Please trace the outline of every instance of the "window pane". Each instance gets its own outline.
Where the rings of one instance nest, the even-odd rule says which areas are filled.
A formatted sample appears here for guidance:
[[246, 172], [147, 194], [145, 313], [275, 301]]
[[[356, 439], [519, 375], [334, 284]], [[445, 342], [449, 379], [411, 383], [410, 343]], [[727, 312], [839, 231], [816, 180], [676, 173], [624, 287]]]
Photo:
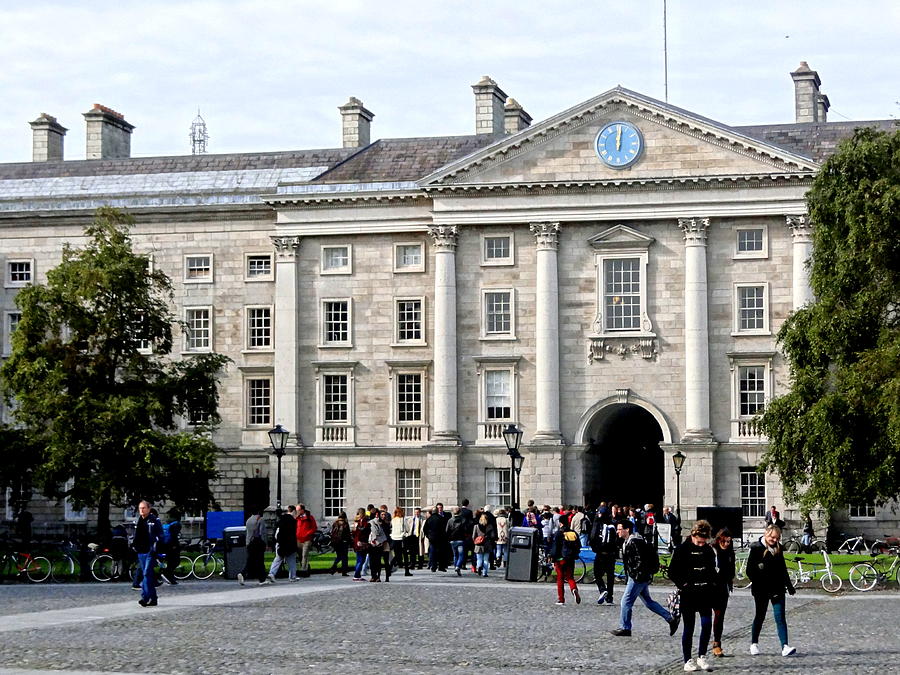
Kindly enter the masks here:
[[422, 247], [418, 244], [404, 244], [396, 246], [396, 257], [397, 255], [396, 265], [398, 268], [411, 267], [417, 267], [421, 266], [422, 260]]
[[765, 328], [764, 317], [765, 306], [764, 306], [765, 286], [738, 287], [739, 307], [739, 324], [740, 330], [761, 330]]
[[268, 379], [247, 379], [248, 401], [248, 425], [269, 425], [271, 422], [271, 381]]
[[207, 279], [211, 277], [211, 256], [188, 256], [186, 264], [186, 277], [188, 280]]
[[345, 486], [346, 470], [325, 469], [323, 472], [323, 515], [327, 518], [337, 517], [341, 511], [345, 511]]
[[486, 420], [511, 420], [512, 400], [512, 383], [511, 372], [507, 370], [488, 370], [483, 373], [485, 378], [486, 414]]
[[604, 261], [604, 301], [606, 320], [606, 329], [611, 330], [639, 330], [641, 310], [640, 301], [640, 260], [635, 257], [625, 259], [609, 259]]
[[327, 270], [333, 270], [345, 268], [349, 265], [349, 248], [345, 246], [341, 247], [328, 247], [323, 249], [323, 267]]
[[196, 350], [205, 350], [210, 348], [211, 330], [211, 325], [210, 310], [203, 308], [186, 310], [186, 319], [188, 338], [187, 348], [189, 351]]
[[742, 470], [740, 474], [741, 488], [741, 501], [743, 517], [763, 517], [766, 509], [765, 478], [763, 474], [759, 474], [754, 470]]
[[267, 255], [247, 256], [247, 278], [262, 277], [267, 277], [272, 275], [272, 261], [271, 256]]
[[485, 310], [485, 329], [487, 334], [507, 334], [511, 333], [511, 292], [507, 291], [499, 292], [488, 292], [484, 294]]
[[506, 505], [511, 503], [511, 469], [496, 469], [490, 468], [486, 470], [486, 503], [493, 505]]
[[407, 515], [411, 514], [414, 508], [421, 506], [421, 469], [397, 469], [397, 503], [400, 508], [403, 508]]
[[484, 256], [485, 260], [504, 260], [510, 258], [510, 237], [506, 236], [500, 237], [484, 237], [484, 248], [485, 246]]
[[8, 273], [9, 281], [13, 283], [26, 283], [31, 281], [31, 261], [10, 261], [8, 264]]
[[422, 373], [402, 373], [397, 375], [397, 423], [419, 423], [423, 420], [422, 411]]
[[739, 368], [739, 415], [744, 416], [755, 416], [763, 411], [766, 393], [765, 388], [765, 366], [744, 366]]
[[248, 308], [247, 313], [248, 347], [251, 349], [262, 349], [271, 347], [271, 312], [270, 308]]
[[422, 338], [422, 325], [421, 306], [422, 304], [420, 300], [402, 300], [397, 302], [398, 330], [398, 341], [420, 341]]
[[750, 229], [746, 230], [738, 230], [738, 252], [761, 252], [763, 249], [763, 229]]
[[348, 376], [344, 374], [325, 374], [323, 380], [324, 423], [345, 423], [349, 421], [348, 390]]
[[349, 342], [349, 301], [328, 301], [324, 303], [324, 332], [325, 342]]

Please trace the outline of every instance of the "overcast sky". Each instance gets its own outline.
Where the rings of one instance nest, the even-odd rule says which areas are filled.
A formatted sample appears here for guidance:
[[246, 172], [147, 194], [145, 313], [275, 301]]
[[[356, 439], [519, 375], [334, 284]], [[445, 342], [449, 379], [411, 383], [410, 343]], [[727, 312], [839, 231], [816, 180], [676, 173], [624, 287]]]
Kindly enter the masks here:
[[[662, 0], [555, 2], [551, 0], [393, 1], [208, 0], [22, 1], [1, 0], [0, 17], [0, 162], [31, 161], [31, 130], [27, 123], [46, 111], [67, 127], [66, 159], [84, 159], [84, 113], [98, 102], [123, 113], [134, 126], [132, 156], [189, 154], [188, 129], [199, 108], [209, 127], [209, 152], [246, 152], [341, 146], [338, 106], [355, 95], [375, 114], [371, 136], [378, 138], [468, 134], [474, 131], [474, 99], [470, 85], [489, 74], [538, 121], [618, 85], [664, 99]], [[818, 72], [832, 105], [830, 120], [900, 117], [900, 1], [762, 0], [747, 2], [668, 0], [669, 102], [730, 125], [793, 122], [793, 84], [788, 74], [804, 59]]]

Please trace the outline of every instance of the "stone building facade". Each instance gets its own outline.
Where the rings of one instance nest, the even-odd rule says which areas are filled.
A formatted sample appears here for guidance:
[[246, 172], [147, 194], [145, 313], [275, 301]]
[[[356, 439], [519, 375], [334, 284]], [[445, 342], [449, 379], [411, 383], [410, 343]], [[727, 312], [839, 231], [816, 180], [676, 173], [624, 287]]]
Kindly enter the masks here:
[[[374, 115], [355, 97], [340, 107], [343, 148], [279, 153], [130, 158], [131, 124], [104, 105], [89, 110], [87, 161], [63, 159], [64, 126], [47, 114], [33, 121], [35, 162], [0, 165], [0, 244], [4, 354], [16, 322], [15, 294], [24, 284], [42, 281], [66, 243], [80, 244], [82, 227], [101, 204], [125, 208], [138, 219], [132, 240], [175, 282], [175, 310], [188, 325], [177, 358], [212, 349], [233, 359], [221, 382], [221, 425], [214, 437], [222, 453], [217, 496], [224, 509], [274, 501], [276, 468], [266, 433], [277, 422], [292, 433], [282, 465], [283, 502], [301, 500], [326, 519], [362, 504], [508, 503], [514, 479], [501, 432], [510, 423], [524, 431], [520, 496], [541, 503], [595, 503], [600, 499], [675, 505], [677, 486], [686, 519], [703, 505], [742, 506], [748, 529], [758, 528], [768, 504], [779, 504], [789, 520], [800, 515], [782, 500], [778, 481], [755, 470], [766, 443], [752, 421], [768, 398], [784, 390], [789, 376], [774, 339], [787, 314], [812, 299], [805, 263], [812, 249], [804, 196], [823, 159], [859, 124], [887, 128], [891, 122], [830, 123], [818, 76], [803, 63], [795, 73], [797, 119], [793, 124], [731, 127], [618, 86], [538, 124], [489, 77], [473, 86], [476, 102], [475, 135], [370, 141]], [[896, 515], [865, 505], [854, 505], [855, 529], [896, 527]], [[680, 450], [687, 458], [679, 481], [670, 456]]]

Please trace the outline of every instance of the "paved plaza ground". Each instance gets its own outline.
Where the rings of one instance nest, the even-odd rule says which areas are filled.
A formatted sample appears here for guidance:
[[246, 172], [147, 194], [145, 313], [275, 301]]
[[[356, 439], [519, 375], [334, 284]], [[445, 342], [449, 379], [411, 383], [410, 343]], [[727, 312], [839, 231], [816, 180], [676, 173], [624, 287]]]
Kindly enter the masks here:
[[[555, 585], [505, 582], [499, 575], [485, 579], [424, 571], [409, 578], [394, 576], [390, 584], [354, 583], [348, 578], [321, 575], [293, 584], [239, 587], [235, 581], [188, 582], [160, 589], [160, 607], [142, 609], [128, 584], [0, 585], [0, 674], [45, 672], [162, 673], [397, 673], [669, 673], [682, 672], [679, 637], [668, 637], [668, 625], [639, 604], [635, 610], [634, 638], [615, 638], [608, 631], [617, 627], [619, 607], [597, 607], [595, 587], [583, 585], [584, 602], [576, 607], [570, 595], [565, 606], [555, 606]], [[752, 601], [748, 591], [738, 591], [728, 609], [724, 646], [729, 656], [713, 660], [716, 671], [732, 673], [900, 673], [900, 655], [896, 640], [900, 592], [825, 594], [807, 589], [788, 599], [789, 642], [798, 648], [797, 656], [781, 658], [771, 615], [765, 624], [758, 657], [748, 655]], [[653, 586], [656, 599], [663, 600], [670, 586]], [[623, 587], [616, 587], [617, 606]]]

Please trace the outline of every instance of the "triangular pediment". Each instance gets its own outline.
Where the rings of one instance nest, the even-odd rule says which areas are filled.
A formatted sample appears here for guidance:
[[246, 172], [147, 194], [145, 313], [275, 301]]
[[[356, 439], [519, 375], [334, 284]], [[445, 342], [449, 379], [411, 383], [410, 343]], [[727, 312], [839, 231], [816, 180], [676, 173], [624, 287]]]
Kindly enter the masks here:
[[646, 249], [653, 243], [654, 238], [621, 224], [609, 228], [589, 238], [588, 243], [597, 250]]
[[[513, 135], [507, 136], [484, 148], [445, 166], [418, 182], [420, 187], [438, 189], [456, 186], [538, 185], [609, 182], [623, 183], [752, 176], [804, 176], [817, 172], [818, 166], [814, 160], [742, 133], [731, 127], [620, 87], [616, 88]], [[626, 168], [614, 168], [604, 164], [596, 149], [597, 135], [605, 125], [616, 122], [626, 123], [638, 129], [643, 139], [643, 148], [639, 158]]]

